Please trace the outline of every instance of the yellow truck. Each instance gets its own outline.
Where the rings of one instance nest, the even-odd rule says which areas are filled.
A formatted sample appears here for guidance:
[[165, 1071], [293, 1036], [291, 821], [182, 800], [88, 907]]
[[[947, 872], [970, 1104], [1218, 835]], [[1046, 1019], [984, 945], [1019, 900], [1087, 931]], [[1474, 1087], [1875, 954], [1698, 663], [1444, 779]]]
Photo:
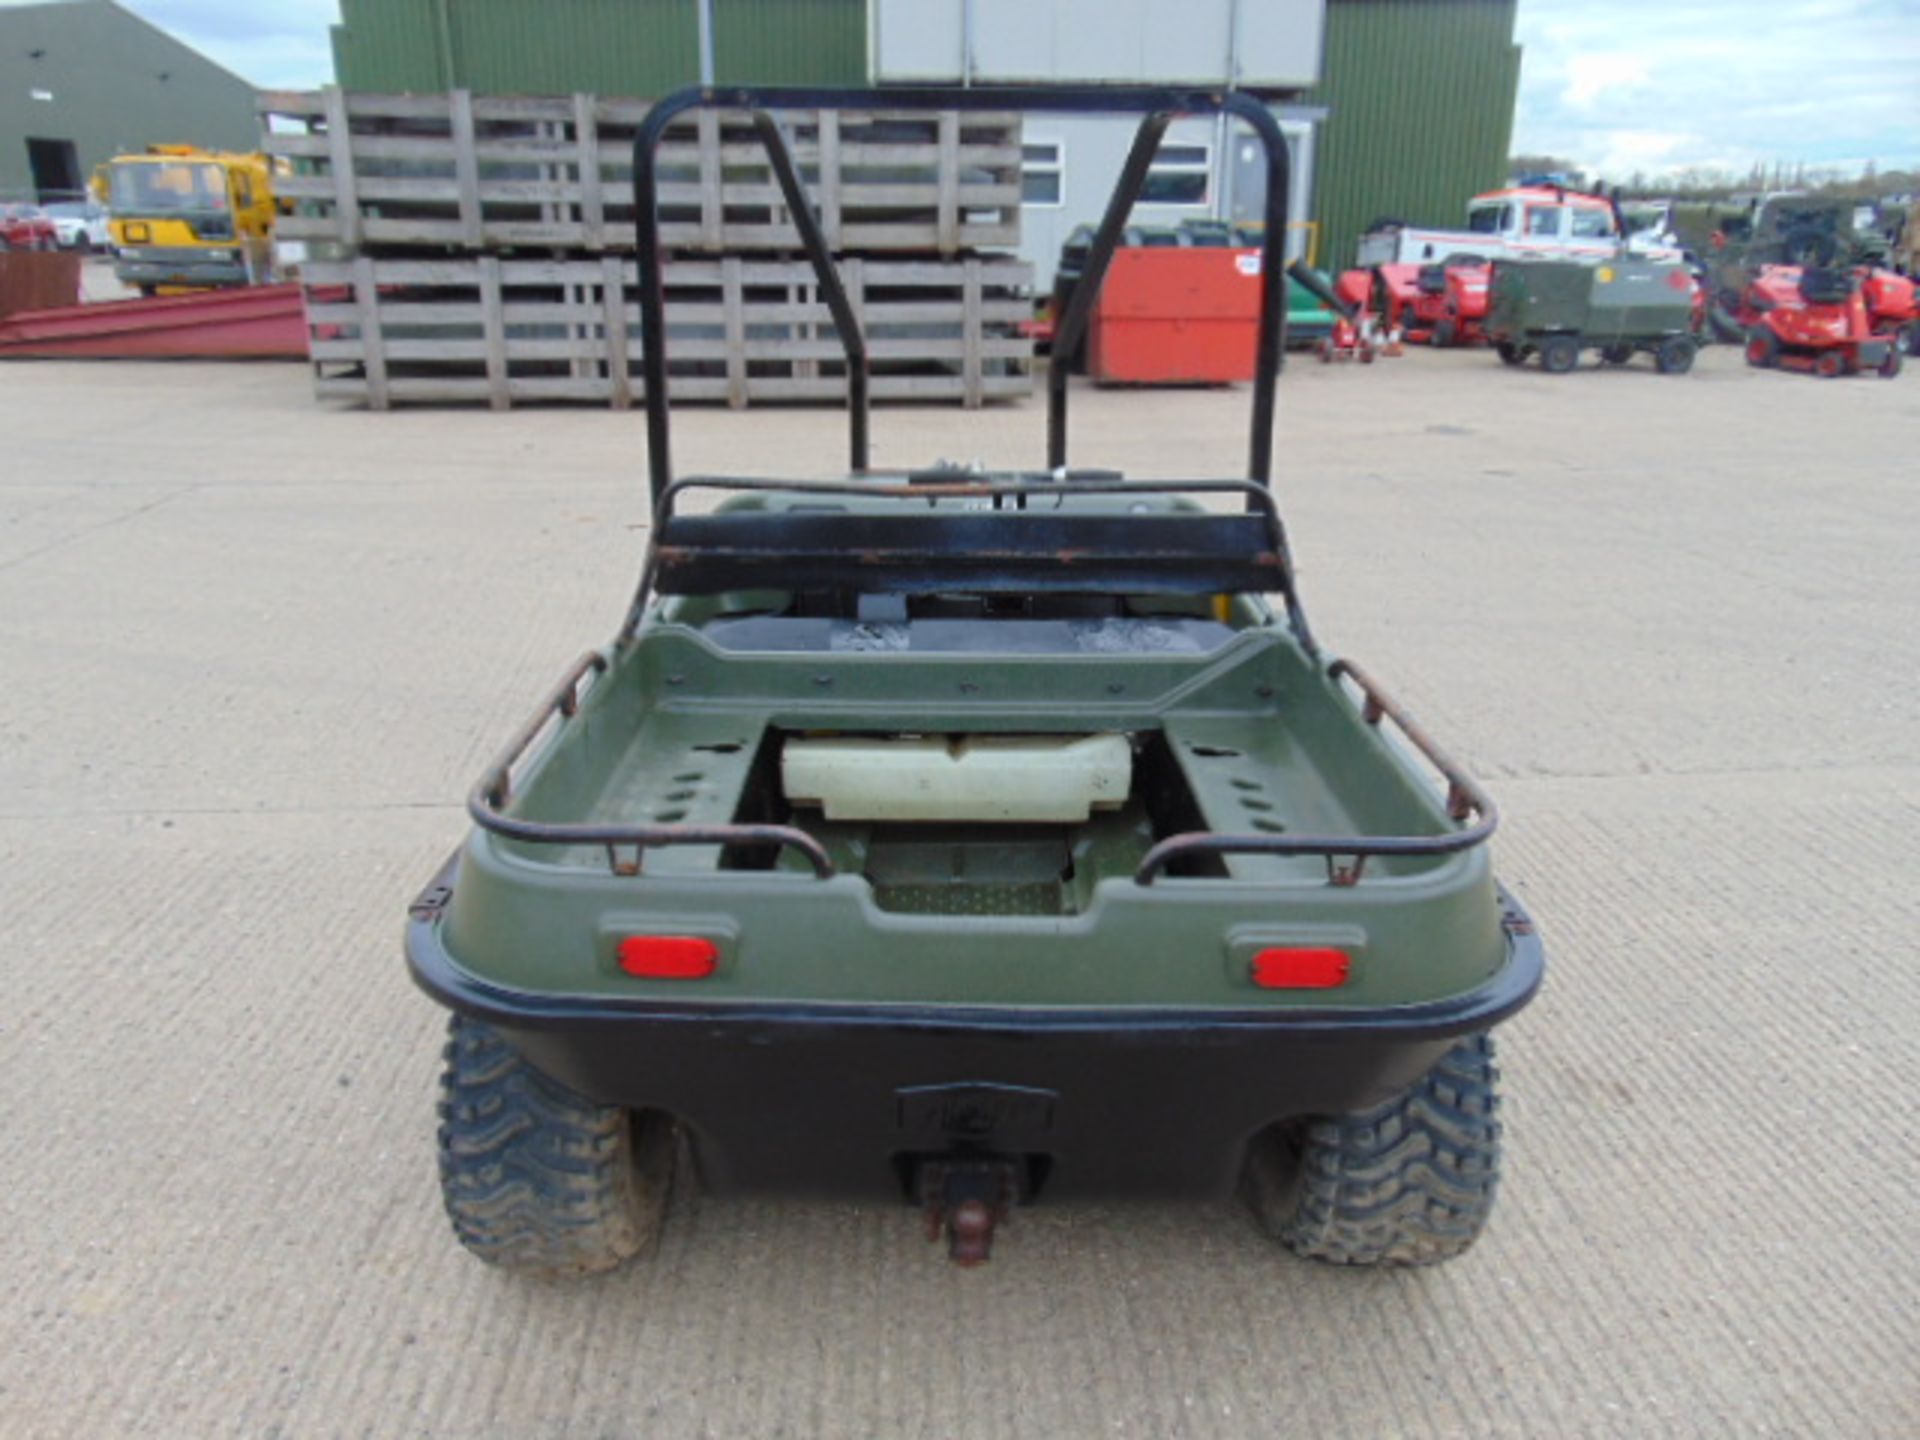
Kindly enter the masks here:
[[276, 209], [272, 188], [273, 164], [265, 154], [208, 151], [185, 145], [150, 145], [143, 153], [121, 155], [95, 170], [93, 189], [108, 209], [118, 278], [148, 296], [165, 289], [195, 289], [242, 286], [270, 280], [273, 260], [272, 238]]

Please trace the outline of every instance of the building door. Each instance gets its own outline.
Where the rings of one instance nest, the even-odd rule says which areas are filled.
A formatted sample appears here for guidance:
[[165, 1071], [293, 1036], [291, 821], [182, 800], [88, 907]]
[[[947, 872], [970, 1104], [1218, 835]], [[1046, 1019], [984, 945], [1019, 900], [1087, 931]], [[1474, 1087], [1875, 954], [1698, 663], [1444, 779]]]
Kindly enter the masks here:
[[71, 140], [28, 137], [26, 141], [36, 197], [41, 203], [85, 197], [85, 182], [81, 175], [76, 146]]
[[[1299, 115], [1277, 114], [1290, 149], [1290, 175], [1288, 260], [1301, 259], [1325, 267], [1331, 258], [1319, 254], [1309, 207], [1312, 190], [1316, 114]], [[1235, 126], [1230, 144], [1231, 155], [1226, 164], [1227, 218], [1238, 224], [1256, 224], [1264, 218], [1267, 171], [1263, 148], [1249, 130]]]

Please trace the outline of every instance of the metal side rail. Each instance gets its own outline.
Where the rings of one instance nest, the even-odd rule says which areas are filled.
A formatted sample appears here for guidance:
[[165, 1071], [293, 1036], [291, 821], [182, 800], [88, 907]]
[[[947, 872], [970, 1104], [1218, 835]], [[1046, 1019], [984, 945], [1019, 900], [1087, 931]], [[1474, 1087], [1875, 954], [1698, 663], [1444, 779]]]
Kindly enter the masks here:
[[1498, 810], [1490, 796], [1437, 745], [1421, 726], [1360, 669], [1345, 659], [1333, 662], [1327, 673], [1334, 682], [1351, 681], [1362, 697], [1361, 718], [1373, 728], [1388, 718], [1447, 784], [1445, 811], [1453, 822], [1473, 821], [1463, 829], [1430, 836], [1414, 835], [1337, 836], [1241, 835], [1195, 832], [1172, 836], [1154, 845], [1137, 868], [1135, 880], [1145, 886], [1176, 860], [1201, 855], [1250, 854], [1277, 856], [1318, 855], [1326, 858], [1329, 883], [1343, 887], [1358, 884], [1372, 856], [1419, 857], [1458, 853], [1484, 844], [1498, 827]]
[[564, 724], [576, 715], [584, 693], [580, 683], [588, 676], [605, 674], [609, 662], [603, 654], [591, 651], [575, 664], [487, 769], [468, 797], [468, 814], [481, 829], [521, 842], [565, 846], [599, 846], [605, 850], [611, 871], [620, 876], [639, 876], [647, 848], [710, 844], [730, 846], [776, 846], [798, 850], [811, 864], [817, 879], [831, 879], [837, 872], [826, 851], [811, 835], [791, 826], [752, 824], [700, 825], [661, 824], [625, 825], [531, 821], [504, 813], [513, 795], [513, 768], [552, 723]]
[[[1454, 822], [1472, 822], [1461, 829], [1436, 835], [1303, 836], [1188, 832], [1157, 842], [1142, 860], [1133, 877], [1138, 885], [1148, 886], [1175, 861], [1201, 855], [1320, 855], [1327, 860], [1329, 883], [1343, 887], [1358, 884], [1370, 856], [1422, 857], [1456, 853], [1484, 844], [1498, 827], [1498, 810], [1490, 796], [1458, 766], [1404, 710], [1351, 661], [1338, 660], [1326, 672], [1335, 681], [1350, 681], [1362, 697], [1361, 716], [1370, 727], [1389, 719], [1446, 783], [1446, 813]], [[837, 869], [821, 843], [799, 827], [770, 824], [684, 825], [680, 824], [622, 825], [532, 821], [504, 813], [513, 795], [513, 769], [551, 724], [564, 724], [577, 714], [583, 695], [582, 680], [608, 671], [608, 657], [593, 651], [578, 660], [488, 768], [468, 796], [467, 811], [478, 827], [506, 838], [533, 844], [602, 847], [614, 875], [639, 876], [647, 848], [690, 845], [773, 846], [797, 850], [809, 861], [817, 879], [833, 879]]]

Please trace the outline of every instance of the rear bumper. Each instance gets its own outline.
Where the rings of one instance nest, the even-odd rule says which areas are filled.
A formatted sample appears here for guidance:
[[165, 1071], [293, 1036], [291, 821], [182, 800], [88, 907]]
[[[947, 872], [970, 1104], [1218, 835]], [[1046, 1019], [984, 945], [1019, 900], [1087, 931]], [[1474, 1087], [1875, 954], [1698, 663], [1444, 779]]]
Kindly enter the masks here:
[[411, 912], [404, 948], [413, 978], [440, 1005], [496, 1027], [537, 1068], [601, 1103], [669, 1111], [688, 1129], [703, 1182], [716, 1191], [774, 1191], [899, 1197], [918, 1158], [982, 1154], [1023, 1159], [1036, 1189], [1049, 1195], [1226, 1198], [1238, 1182], [1248, 1141], [1266, 1126], [1294, 1117], [1354, 1110], [1384, 1099], [1424, 1074], [1458, 1037], [1497, 1025], [1531, 1000], [1544, 974], [1544, 949], [1522, 909], [1502, 892], [1507, 961], [1488, 983], [1444, 1000], [1367, 1010], [1259, 1011], [955, 1007], [624, 1001], [505, 989], [464, 972], [441, 945], [439, 922], [453, 876], [451, 865]]

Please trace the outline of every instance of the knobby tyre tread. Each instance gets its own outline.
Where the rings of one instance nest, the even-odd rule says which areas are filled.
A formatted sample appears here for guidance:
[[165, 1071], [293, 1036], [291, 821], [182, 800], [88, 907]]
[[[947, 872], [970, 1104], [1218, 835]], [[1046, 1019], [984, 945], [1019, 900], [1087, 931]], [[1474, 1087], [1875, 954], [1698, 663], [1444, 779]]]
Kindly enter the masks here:
[[1501, 1138], [1493, 1041], [1485, 1034], [1463, 1038], [1423, 1079], [1399, 1095], [1370, 1109], [1309, 1122], [1287, 1142], [1270, 1135], [1257, 1144], [1250, 1162], [1251, 1197], [1260, 1222], [1273, 1237], [1300, 1255], [1336, 1264], [1416, 1266], [1438, 1263], [1466, 1251], [1479, 1236], [1491, 1212], [1499, 1183]]
[[439, 1169], [446, 1210], [459, 1242], [481, 1259], [514, 1272], [550, 1276], [582, 1275], [611, 1269], [646, 1248], [659, 1232], [671, 1179], [675, 1147], [671, 1123], [664, 1117], [595, 1104], [531, 1067], [491, 1026], [456, 1015], [450, 1021], [439, 1107]]

